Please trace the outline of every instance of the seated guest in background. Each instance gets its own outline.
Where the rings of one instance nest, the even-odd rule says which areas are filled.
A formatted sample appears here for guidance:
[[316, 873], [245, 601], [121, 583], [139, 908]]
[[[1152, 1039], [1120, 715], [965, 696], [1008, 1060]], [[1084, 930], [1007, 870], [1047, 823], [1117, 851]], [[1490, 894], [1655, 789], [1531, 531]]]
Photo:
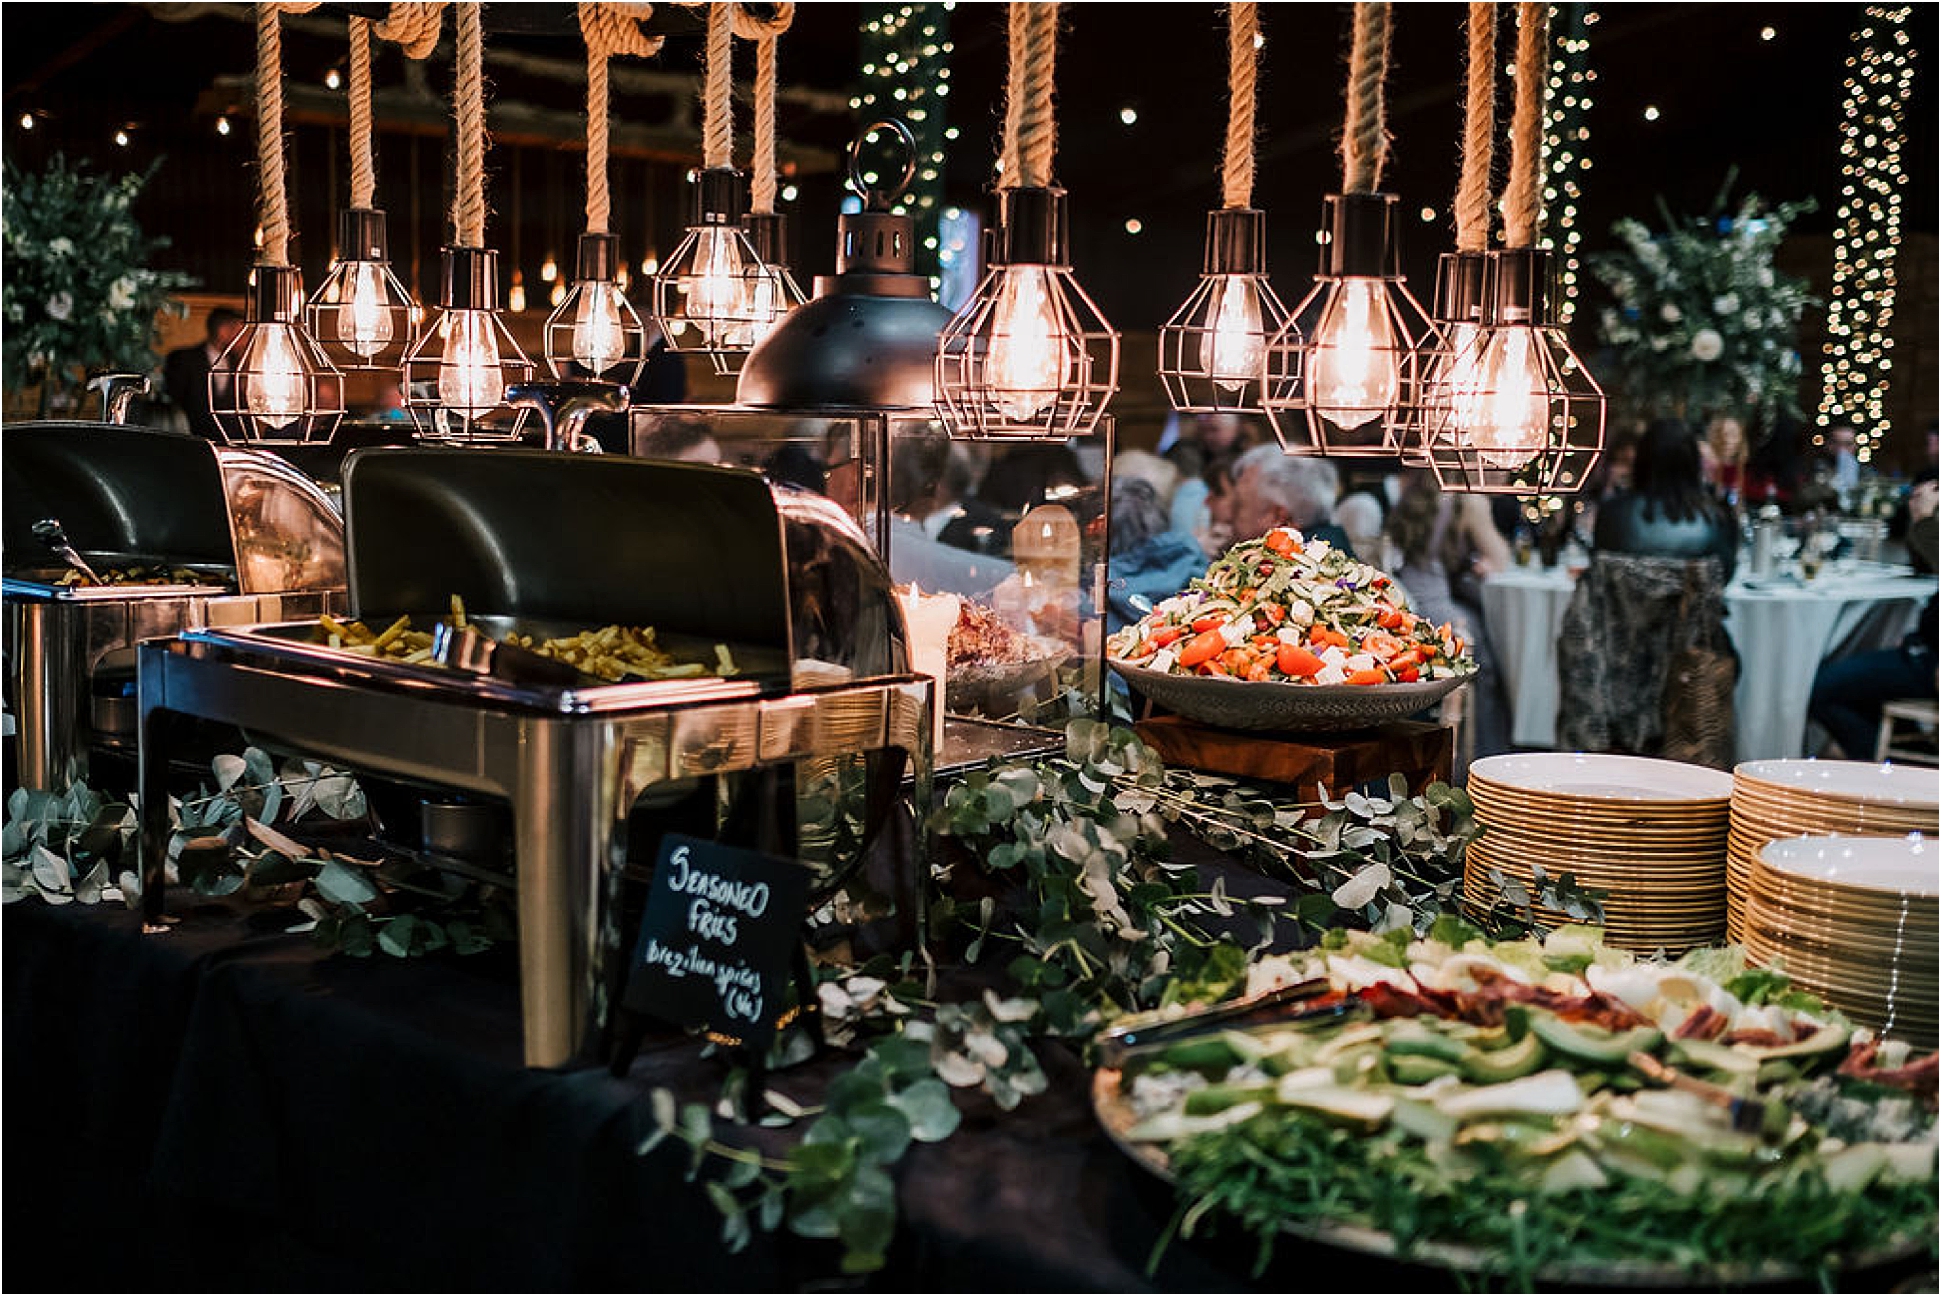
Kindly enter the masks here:
[[1200, 476], [1210, 462], [1243, 453], [1260, 439], [1257, 430], [1237, 413], [1222, 413], [1177, 415], [1161, 438], [1159, 452], [1177, 467], [1183, 480]]
[[1002, 514], [972, 494], [974, 468], [963, 446], [941, 435], [900, 440], [893, 449], [890, 506], [898, 514], [916, 522], [931, 540], [983, 554], [1000, 554], [1008, 550], [1010, 528]]
[[1832, 485], [1842, 498], [1848, 498], [1859, 484], [1860, 464], [1857, 455], [1857, 434], [1853, 427], [1839, 424], [1830, 430], [1826, 439], [1826, 450], [1832, 466]]
[[[212, 309], [207, 317], [205, 337], [200, 343], [170, 351], [163, 362], [163, 381], [168, 400], [186, 421], [186, 429], [195, 435], [214, 440], [223, 439], [211, 410], [210, 376], [218, 359], [243, 327], [243, 316], [232, 309], [218, 306]], [[221, 382], [228, 383], [227, 375], [223, 375]]]
[[1379, 566], [1384, 561], [1382, 545], [1386, 524], [1400, 491], [1400, 462], [1363, 461], [1348, 469], [1350, 474], [1330, 518], [1347, 536], [1356, 553]]
[[1256, 539], [1277, 526], [1293, 526], [1309, 539], [1321, 539], [1352, 556], [1355, 552], [1346, 534], [1331, 521], [1338, 485], [1338, 473], [1329, 459], [1285, 454], [1276, 443], [1253, 447], [1236, 461], [1233, 469], [1232, 540]]
[[[1825, 755], [1872, 761], [1884, 703], [1895, 699], [1937, 697], [1937, 607], [1932, 596], [1923, 609], [1918, 624], [1897, 647], [1862, 653], [1823, 663], [1816, 674], [1809, 702], [1809, 716], [1827, 730], [1835, 747]], [[1937, 569], [1937, 484], [1932, 478], [1917, 486], [1909, 495], [1907, 542], [1910, 559], [1918, 572], [1931, 573]]]
[[1111, 494], [1111, 548], [1107, 627], [1108, 634], [1142, 618], [1156, 603], [1182, 591], [1192, 579], [1203, 574], [1208, 559], [1193, 539], [1170, 528], [1168, 516], [1149, 482], [1140, 478], [1115, 480]]
[[1599, 508], [1592, 542], [1596, 551], [1665, 557], [1692, 558], [1714, 555], [1720, 559], [1723, 580], [1729, 582], [1735, 569], [1739, 539], [1737, 527], [1728, 510], [1711, 496], [1702, 479], [1697, 438], [1682, 420], [1667, 418], [1652, 422], [1639, 443], [1633, 470], [1633, 488], [1613, 495]]
[[640, 457], [698, 463], [717, 464], [721, 462], [722, 451], [706, 421], [698, 417], [685, 415], [674, 415], [662, 419], [644, 439], [640, 448]]
[[1746, 474], [1746, 485], [1743, 498], [1748, 507], [1758, 508], [1769, 501], [1781, 505], [1790, 504], [1799, 486], [1801, 425], [1792, 416], [1781, 413], [1774, 416], [1750, 454]]
[[1065, 443], [1028, 443], [1003, 447], [993, 458], [976, 491], [976, 503], [1014, 519], [1038, 504], [1069, 499], [1090, 482], [1076, 453]]
[[1170, 461], [1150, 452], [1136, 449], [1120, 452], [1114, 457], [1113, 470], [1114, 484], [1134, 479], [1142, 480], [1150, 484], [1161, 508], [1168, 508], [1172, 497], [1181, 479], [1180, 470]]
[[1749, 450], [1743, 423], [1737, 417], [1727, 414], [1715, 417], [1708, 426], [1706, 438], [1701, 447], [1706, 482], [1720, 499], [1734, 508], [1743, 505]]

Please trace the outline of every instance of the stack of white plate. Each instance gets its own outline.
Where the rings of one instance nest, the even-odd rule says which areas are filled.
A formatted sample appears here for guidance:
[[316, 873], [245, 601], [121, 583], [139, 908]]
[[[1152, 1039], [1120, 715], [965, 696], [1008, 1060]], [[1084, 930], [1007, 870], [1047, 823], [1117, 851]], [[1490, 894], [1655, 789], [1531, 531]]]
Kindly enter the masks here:
[[[1525, 753], [1484, 758], [1469, 765], [1467, 788], [1486, 831], [1466, 852], [1464, 899], [1473, 908], [1486, 911], [1503, 897], [1491, 870], [1538, 895], [1537, 869], [1551, 879], [1569, 872], [1579, 885], [1609, 893], [1603, 902], [1606, 940], [1625, 949], [1678, 952], [1718, 941], [1725, 920], [1725, 853], [1732, 780], [1727, 774], [1706, 767], [1632, 756], [1571, 753]], [[1534, 915], [1548, 926], [1572, 920], [1566, 914], [1537, 905]]]
[[1810, 836], [1764, 844], [1753, 862], [1743, 908], [1744, 944], [1751, 963], [1781, 966], [1799, 986], [1819, 995], [1856, 1021], [1926, 1048], [1934, 1047], [1938, 1027], [1937, 991], [1941, 986], [1941, 879], [1936, 878], [1941, 849], [1933, 840], [1913, 835], [1899, 838]]
[[1772, 760], [1742, 763], [1733, 771], [1727, 873], [1727, 935], [1733, 942], [1743, 942], [1744, 907], [1754, 860], [1766, 842], [1805, 835], [1900, 836], [1916, 832], [1934, 836], [1941, 825], [1941, 783], [1932, 769], [1860, 762], [1805, 760]]

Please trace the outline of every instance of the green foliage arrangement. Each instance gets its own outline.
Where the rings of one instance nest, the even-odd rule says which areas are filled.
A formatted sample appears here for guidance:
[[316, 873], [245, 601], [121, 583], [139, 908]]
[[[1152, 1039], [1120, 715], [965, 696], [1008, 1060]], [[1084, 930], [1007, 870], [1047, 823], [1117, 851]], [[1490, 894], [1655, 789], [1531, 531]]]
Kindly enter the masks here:
[[155, 317], [166, 308], [180, 316], [186, 310], [170, 295], [195, 283], [189, 276], [151, 267], [152, 254], [169, 240], [145, 236], [131, 209], [156, 167], [115, 178], [92, 173], [84, 161], [71, 166], [58, 154], [37, 174], [6, 162], [0, 216], [6, 271], [0, 283], [0, 314], [5, 315], [4, 345], [0, 345], [0, 376], [11, 390], [42, 383], [55, 388], [72, 383], [86, 371], [110, 369], [146, 373], [157, 367]]
[[1769, 208], [1757, 195], [1749, 195], [1727, 215], [1722, 191], [1712, 213], [1701, 219], [1675, 220], [1660, 202], [1664, 229], [1655, 231], [1636, 219], [1621, 219], [1612, 227], [1617, 248], [1589, 256], [1589, 266], [1615, 300], [1600, 313], [1600, 335], [1618, 361], [1614, 384], [1639, 415], [1677, 414], [1693, 418], [1721, 412], [1747, 417], [1763, 409], [1797, 414], [1801, 362], [1795, 340], [1802, 313], [1815, 303], [1804, 281], [1779, 273], [1773, 261], [1792, 221], [1815, 206], [1811, 200]]

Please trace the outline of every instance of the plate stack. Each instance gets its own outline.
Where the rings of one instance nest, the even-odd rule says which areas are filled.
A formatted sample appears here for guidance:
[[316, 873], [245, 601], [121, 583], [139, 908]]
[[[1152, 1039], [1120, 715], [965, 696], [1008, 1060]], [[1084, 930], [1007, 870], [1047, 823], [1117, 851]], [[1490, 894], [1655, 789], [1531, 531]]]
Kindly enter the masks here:
[[[1605, 938], [1614, 946], [1649, 952], [1662, 948], [1674, 954], [1719, 940], [1725, 920], [1725, 854], [1732, 780], [1727, 774], [1706, 767], [1632, 756], [1564, 753], [1527, 753], [1488, 757], [1470, 764], [1467, 788], [1486, 831], [1466, 852], [1464, 896], [1468, 906], [1485, 911], [1502, 898], [1491, 870], [1537, 894], [1536, 868], [1551, 880], [1568, 871], [1581, 886], [1605, 892]], [[1573, 921], [1567, 915], [1536, 905], [1534, 915], [1546, 925]]]
[[1772, 760], [1742, 763], [1733, 771], [1727, 871], [1727, 939], [1743, 944], [1744, 903], [1758, 851], [1769, 841], [1806, 835], [1901, 836], [1914, 832], [1935, 835], [1941, 824], [1941, 785], [1931, 769], [1860, 762], [1805, 760]]
[[1800, 987], [1818, 994], [1857, 1022], [1927, 1049], [1934, 1047], [1938, 1030], [1937, 992], [1941, 979], [1936, 950], [1941, 947], [1940, 882], [1936, 879], [1941, 850], [1934, 841], [1913, 835], [1901, 838], [1805, 837], [1768, 842], [1754, 859], [1744, 903], [1744, 944], [1749, 962], [1781, 965]]

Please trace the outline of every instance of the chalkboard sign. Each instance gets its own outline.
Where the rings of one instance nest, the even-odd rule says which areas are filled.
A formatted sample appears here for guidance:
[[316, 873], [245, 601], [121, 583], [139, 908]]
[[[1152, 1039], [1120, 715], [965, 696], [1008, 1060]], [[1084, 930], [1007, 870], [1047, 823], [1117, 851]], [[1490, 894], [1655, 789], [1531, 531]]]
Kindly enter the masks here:
[[798, 862], [677, 834], [664, 836], [646, 907], [624, 1003], [630, 1011], [683, 1026], [706, 1028], [738, 1039], [759, 1053], [774, 1036], [807, 904], [809, 872]]

